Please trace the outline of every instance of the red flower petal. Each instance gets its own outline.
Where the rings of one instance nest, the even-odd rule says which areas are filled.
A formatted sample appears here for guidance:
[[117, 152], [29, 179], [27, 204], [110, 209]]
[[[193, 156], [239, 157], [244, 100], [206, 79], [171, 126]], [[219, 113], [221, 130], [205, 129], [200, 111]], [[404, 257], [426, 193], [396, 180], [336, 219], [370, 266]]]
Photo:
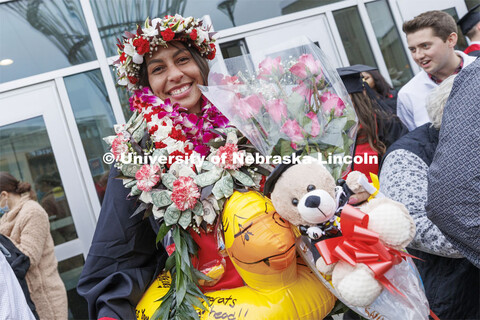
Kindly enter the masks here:
[[175, 33], [169, 28], [168, 27], [165, 31], [161, 32], [161, 35], [164, 41], [168, 41], [172, 40], [175, 36]]
[[192, 40], [196, 40], [197, 38], [197, 30], [195, 29], [190, 33], [190, 37]]

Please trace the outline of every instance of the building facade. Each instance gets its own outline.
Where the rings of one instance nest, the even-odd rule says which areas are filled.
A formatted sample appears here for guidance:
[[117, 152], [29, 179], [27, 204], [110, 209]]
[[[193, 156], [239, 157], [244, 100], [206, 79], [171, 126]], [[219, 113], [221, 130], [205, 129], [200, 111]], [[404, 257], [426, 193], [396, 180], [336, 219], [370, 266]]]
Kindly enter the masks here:
[[[26, 0], [0, 1], [0, 171], [7, 171], [20, 179], [31, 183], [41, 204], [48, 209], [59, 269], [68, 291], [70, 319], [86, 319], [85, 304], [76, 293], [75, 289], [94, 231], [104, 194], [109, 167], [102, 159], [107, 147], [101, 138], [113, 134], [113, 124], [124, 122], [130, 115], [127, 93], [116, 87], [111, 64], [116, 58], [116, 38], [125, 30], [133, 30], [148, 16], [152, 18], [177, 13], [187, 16], [203, 17], [210, 21], [218, 32], [217, 53], [226, 58], [245, 54], [273, 46], [292, 37], [307, 36], [324, 50], [334, 68], [359, 63], [375, 66], [392, 85], [399, 89], [419, 70], [409, 55], [401, 28], [403, 22], [422, 12], [435, 9], [444, 10], [457, 19], [480, 1], [476, 0], [209, 0]], [[461, 36], [460, 50], [468, 45]]]

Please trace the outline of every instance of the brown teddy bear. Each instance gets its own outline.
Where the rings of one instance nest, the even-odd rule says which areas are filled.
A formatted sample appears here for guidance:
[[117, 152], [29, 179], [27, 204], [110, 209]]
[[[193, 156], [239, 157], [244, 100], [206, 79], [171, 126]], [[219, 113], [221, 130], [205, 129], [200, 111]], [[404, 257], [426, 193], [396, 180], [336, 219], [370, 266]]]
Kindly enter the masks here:
[[[270, 176], [265, 186], [265, 194], [271, 193], [271, 198], [275, 208], [280, 215], [291, 223], [299, 227], [301, 231], [315, 242], [328, 238], [338, 236], [341, 229], [341, 218], [339, 224], [336, 212], [340, 205], [338, 200], [343, 190], [337, 187], [334, 179], [327, 169], [319, 162], [278, 166]], [[415, 224], [408, 211], [404, 205], [387, 198], [374, 198], [360, 209], [368, 216], [368, 229], [378, 234], [380, 240], [384, 245], [397, 250], [404, 249], [413, 238], [415, 234]], [[358, 263], [353, 265], [341, 260], [337, 263], [328, 264], [321, 258], [316, 260], [316, 267], [322, 274], [332, 274], [332, 282], [337, 292], [349, 305], [362, 307], [370, 305], [380, 294], [383, 288], [380, 282], [375, 278], [375, 274], [366, 264]], [[368, 198], [372, 192], [369, 185], [364, 184], [366, 179], [361, 173], [351, 172], [346, 181], [348, 188], [356, 193], [356, 202], [360, 203]]]

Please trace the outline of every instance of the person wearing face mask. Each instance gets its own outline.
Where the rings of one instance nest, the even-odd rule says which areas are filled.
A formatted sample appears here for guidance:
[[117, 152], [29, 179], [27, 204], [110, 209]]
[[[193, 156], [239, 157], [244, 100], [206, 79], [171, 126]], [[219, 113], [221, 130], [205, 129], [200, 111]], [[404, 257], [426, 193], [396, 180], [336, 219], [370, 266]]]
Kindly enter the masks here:
[[403, 31], [406, 33], [407, 43], [413, 59], [419, 66], [422, 70], [406, 84], [402, 88], [398, 93], [397, 106], [397, 115], [410, 131], [430, 121], [426, 109], [426, 101], [428, 94], [450, 75], [459, 73], [462, 69], [474, 61], [475, 57], [469, 56], [462, 52], [454, 49], [458, 39], [456, 22], [450, 15], [442, 11], [428, 11], [403, 24]]
[[67, 319], [67, 297], [66, 290], [57, 269], [57, 262], [54, 252], [54, 246], [50, 231], [50, 227], [47, 212], [35, 201], [31, 199], [33, 194], [30, 184], [26, 182], [21, 182], [7, 172], [0, 172], [0, 204], [3, 214], [0, 220], [0, 234], [9, 238], [14, 245], [30, 259], [30, 267], [27, 272], [26, 279], [31, 298], [35, 305], [40, 319]]
[[[167, 254], [163, 246], [155, 241], [159, 226], [152, 215], [148, 219], [144, 219], [142, 214], [132, 215], [139, 206], [139, 201], [134, 197], [129, 197], [129, 190], [124, 187], [120, 179], [114, 179], [120, 172], [112, 166], [95, 233], [77, 288], [78, 293], [87, 300], [89, 319], [136, 319], [135, 307], [145, 291], [165, 265]], [[117, 67], [118, 83], [135, 93], [130, 102], [135, 103], [136, 94], [141, 94], [141, 99], [160, 99], [180, 106], [182, 111], [197, 123], [203, 123], [203, 128], [225, 127], [228, 121], [202, 94], [197, 85], [207, 85], [209, 68], [207, 60], [212, 60], [215, 56], [215, 46], [207, 27], [199, 20], [176, 15], [149, 20], [143, 29], [139, 28], [136, 33], [142, 37], [134, 39], [125, 39], [119, 46], [119, 60], [113, 64]], [[220, 258], [213, 233], [198, 235], [192, 231], [192, 237], [199, 247], [198, 256], [200, 266], [203, 261], [210, 261]], [[223, 276], [215, 285], [208, 287], [208, 291], [242, 286], [243, 282], [227, 256], [225, 270]], [[192, 133], [188, 138], [195, 147], [195, 151], [203, 154], [209, 151], [203, 129], [197, 133]], [[173, 120], [176, 115], [170, 115]]]

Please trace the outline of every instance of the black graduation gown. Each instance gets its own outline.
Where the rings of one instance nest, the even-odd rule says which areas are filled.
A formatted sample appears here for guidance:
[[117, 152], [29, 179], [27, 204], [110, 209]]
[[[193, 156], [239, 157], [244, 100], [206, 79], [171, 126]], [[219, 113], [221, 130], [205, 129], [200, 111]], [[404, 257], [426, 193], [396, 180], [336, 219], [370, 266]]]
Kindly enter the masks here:
[[159, 271], [163, 268], [167, 255], [162, 245], [158, 250], [155, 245], [156, 236], [149, 219], [143, 219], [143, 213], [130, 218], [138, 205], [136, 199], [126, 199], [129, 192], [123, 185], [121, 180], [113, 178], [118, 175], [118, 171], [112, 167], [110, 173], [105, 196], [93, 239], [77, 288], [78, 293], [87, 300], [89, 319], [97, 319], [103, 317], [109, 317], [117, 319], [135, 319], [135, 307], [144, 292]]
[[387, 149], [391, 145], [397, 140], [401, 137], [409, 132], [408, 130], [398, 117], [394, 115], [390, 115], [390, 116], [384, 119], [380, 119], [376, 122], [378, 122], [378, 130], [379, 128], [378, 134], [379, 140], [383, 142]]
[[394, 88], [390, 91], [390, 95], [392, 95], [388, 97], [384, 97], [381, 99], [382, 101], [388, 108], [386, 111], [390, 114], [396, 115], [397, 111], [397, 92]]

